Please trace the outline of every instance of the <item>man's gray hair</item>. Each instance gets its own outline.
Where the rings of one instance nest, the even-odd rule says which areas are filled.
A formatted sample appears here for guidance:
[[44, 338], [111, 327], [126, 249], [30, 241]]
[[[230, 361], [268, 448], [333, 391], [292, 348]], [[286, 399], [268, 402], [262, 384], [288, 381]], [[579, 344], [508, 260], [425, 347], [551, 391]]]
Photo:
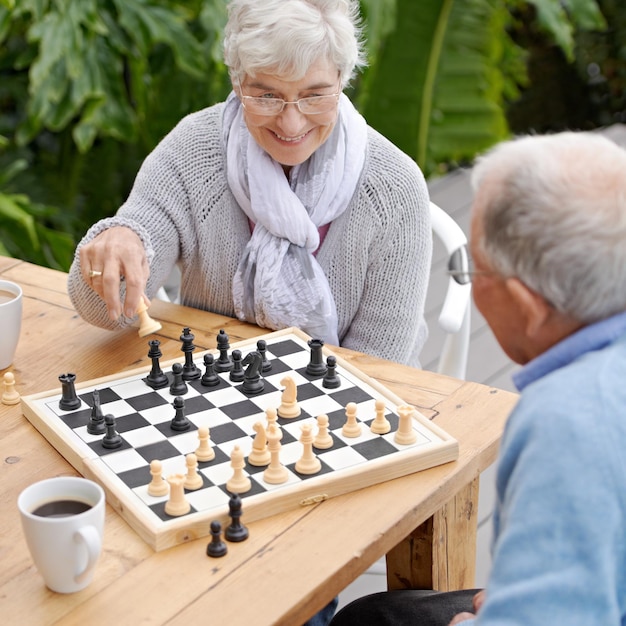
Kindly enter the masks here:
[[246, 74], [252, 76], [259, 72], [270, 73], [289, 80], [299, 80], [305, 75], [311, 65], [321, 59], [327, 60], [337, 67], [342, 89], [355, 74], [356, 70], [366, 64], [362, 35], [358, 0], [231, 0], [228, 6], [229, 16], [224, 35], [224, 59], [234, 83], [241, 83]]
[[472, 183], [475, 190], [485, 186], [480, 198], [484, 230], [482, 250], [493, 269], [504, 276], [515, 276], [561, 311], [584, 323], [591, 323], [626, 310], [626, 151], [602, 136], [585, 132], [563, 132], [552, 135], [523, 137], [500, 144], [478, 159], [473, 170]]

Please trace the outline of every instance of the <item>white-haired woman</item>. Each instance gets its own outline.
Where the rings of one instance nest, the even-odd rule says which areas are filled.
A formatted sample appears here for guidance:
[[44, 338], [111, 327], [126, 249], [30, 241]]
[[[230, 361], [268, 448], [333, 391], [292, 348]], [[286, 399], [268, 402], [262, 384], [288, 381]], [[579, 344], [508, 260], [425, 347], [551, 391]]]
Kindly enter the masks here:
[[364, 61], [357, 4], [354, 0], [231, 0], [223, 50], [234, 90], [226, 101], [185, 117], [144, 161], [128, 199], [115, 215], [93, 225], [79, 245], [69, 278], [69, 294], [78, 312], [93, 325], [114, 329], [132, 324], [141, 298], [152, 298], [177, 264], [181, 271], [180, 299], [183, 304], [246, 320], [272, 330], [294, 325], [321, 340], [415, 366], [426, 335], [423, 311], [432, 254], [427, 187], [416, 164], [368, 125], [341, 91]]

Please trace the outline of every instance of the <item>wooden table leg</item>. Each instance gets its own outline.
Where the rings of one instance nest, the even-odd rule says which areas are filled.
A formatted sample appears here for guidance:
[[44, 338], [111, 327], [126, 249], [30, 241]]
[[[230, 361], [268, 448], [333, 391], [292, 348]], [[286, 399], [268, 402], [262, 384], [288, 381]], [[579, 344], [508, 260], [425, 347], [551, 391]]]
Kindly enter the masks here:
[[386, 555], [388, 589], [434, 589], [442, 591], [473, 588], [475, 584], [476, 539], [478, 508], [478, 493], [479, 479], [478, 477], [461, 490], [434, 515], [418, 527]]

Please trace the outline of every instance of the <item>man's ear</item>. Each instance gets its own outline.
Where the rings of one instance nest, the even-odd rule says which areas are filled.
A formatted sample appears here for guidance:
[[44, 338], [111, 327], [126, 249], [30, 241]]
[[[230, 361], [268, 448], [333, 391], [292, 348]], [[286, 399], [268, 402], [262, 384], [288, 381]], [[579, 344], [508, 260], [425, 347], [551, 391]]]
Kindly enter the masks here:
[[528, 287], [521, 281], [517, 278], [513, 277], [505, 280], [505, 286], [523, 318], [525, 321], [525, 328], [526, 336], [530, 338], [536, 337], [550, 317], [551, 313], [551, 308], [544, 298]]

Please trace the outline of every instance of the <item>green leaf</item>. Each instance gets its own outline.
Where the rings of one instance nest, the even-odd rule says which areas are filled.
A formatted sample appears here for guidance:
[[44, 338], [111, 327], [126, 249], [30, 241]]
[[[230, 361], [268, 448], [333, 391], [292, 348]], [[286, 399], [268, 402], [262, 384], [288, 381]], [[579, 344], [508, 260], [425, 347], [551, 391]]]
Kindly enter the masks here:
[[565, 5], [573, 23], [581, 30], [592, 30], [603, 31], [607, 29], [607, 22], [600, 8], [595, 0], [564, 0]]
[[397, 0], [397, 27], [383, 44], [376, 65], [365, 79], [366, 98], [364, 107], [359, 101], [367, 121], [418, 162], [426, 172], [432, 171], [438, 162], [448, 162], [473, 157], [476, 152], [506, 136], [507, 128], [501, 104], [503, 79], [497, 69], [498, 56], [501, 52], [501, 9], [497, 9], [498, 0], [420, 0]]
[[30, 243], [33, 248], [39, 248], [39, 242], [36, 233], [36, 227], [34, 217], [22, 208], [22, 204], [27, 204], [28, 200], [27, 196], [21, 195], [9, 195], [0, 193], [0, 224], [5, 223], [14, 224], [24, 229], [28, 235]]

